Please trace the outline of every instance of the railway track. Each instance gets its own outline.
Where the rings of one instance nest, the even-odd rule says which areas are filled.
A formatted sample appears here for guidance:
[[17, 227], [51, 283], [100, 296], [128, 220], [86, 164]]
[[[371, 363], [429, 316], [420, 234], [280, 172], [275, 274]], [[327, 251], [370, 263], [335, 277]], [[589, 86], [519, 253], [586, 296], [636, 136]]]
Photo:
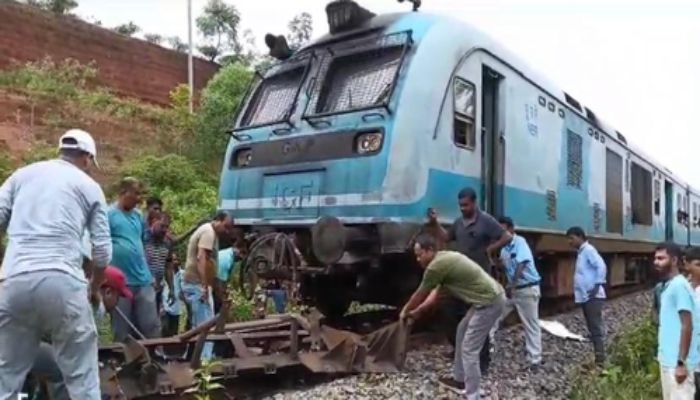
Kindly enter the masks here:
[[[289, 315], [273, 315], [261, 320], [239, 323], [225, 324], [217, 317], [203, 326], [173, 338], [132, 341], [124, 345], [105, 346], [100, 351], [102, 384], [106, 399], [156, 399], [195, 398], [191, 389], [198, 381], [194, 373], [200, 366], [198, 359], [205, 341], [213, 341], [221, 358], [210, 370], [212, 381], [222, 384], [223, 389], [215, 391], [212, 398], [219, 399], [259, 398], [271, 394], [306, 388], [351, 374], [368, 372], [391, 373], [401, 370], [407, 352], [441, 340], [445, 335], [435, 329], [436, 325], [419, 321], [413, 326], [405, 326], [397, 321], [398, 309], [383, 309], [350, 314], [337, 321], [325, 321], [320, 314], [313, 312], [305, 317]], [[541, 317], [550, 317], [575, 308], [573, 301], [542, 301]], [[611, 289], [608, 297], [613, 298], [644, 289], [644, 284]], [[163, 349], [166, 354], [183, 353], [187, 349], [187, 356], [180, 358], [162, 358], [156, 351], [157, 347]], [[512, 316], [505, 324], [516, 322], [518, 317]]]

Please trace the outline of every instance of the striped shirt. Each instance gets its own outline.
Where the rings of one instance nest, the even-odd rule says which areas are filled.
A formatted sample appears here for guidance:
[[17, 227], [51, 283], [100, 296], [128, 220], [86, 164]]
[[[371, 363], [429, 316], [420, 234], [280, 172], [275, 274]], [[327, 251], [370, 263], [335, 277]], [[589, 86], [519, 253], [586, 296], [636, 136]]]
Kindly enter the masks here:
[[167, 262], [171, 252], [171, 245], [166, 241], [157, 241], [152, 239], [145, 243], [144, 247], [147, 263], [152, 275], [153, 275], [155, 282], [161, 283], [164, 277], [165, 269]]
[[92, 247], [92, 260], [97, 268], [105, 268], [112, 256], [112, 249], [105, 197], [101, 188], [89, 175], [71, 163], [60, 159], [35, 163], [17, 170], [0, 186], [0, 226], [7, 226], [8, 242], [2, 265], [1, 278], [7, 279], [23, 273], [47, 270], [57, 270], [65, 272], [81, 281], [86, 282], [83, 270], [83, 234], [88, 230]]

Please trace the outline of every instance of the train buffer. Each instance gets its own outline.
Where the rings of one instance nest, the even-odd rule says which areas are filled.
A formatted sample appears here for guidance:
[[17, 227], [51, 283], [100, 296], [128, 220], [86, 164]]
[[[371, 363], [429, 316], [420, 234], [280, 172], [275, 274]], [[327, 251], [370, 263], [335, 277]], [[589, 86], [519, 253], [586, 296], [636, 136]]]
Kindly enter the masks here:
[[391, 323], [364, 335], [331, 327], [323, 322], [320, 313], [313, 311], [305, 317], [294, 314], [272, 315], [263, 319], [245, 322], [225, 323], [218, 316], [192, 330], [170, 338], [136, 340], [130, 337], [125, 343], [102, 346], [99, 351], [102, 397], [111, 400], [172, 397], [180, 398], [197, 385], [196, 370], [201, 367], [200, 358], [205, 342], [214, 342], [217, 360], [209, 366], [211, 378], [228, 389], [236, 385], [237, 378], [275, 374], [281, 369], [301, 368], [310, 373], [335, 374], [368, 372], [373, 373], [388, 373], [400, 371], [404, 364], [411, 324], [399, 321]]

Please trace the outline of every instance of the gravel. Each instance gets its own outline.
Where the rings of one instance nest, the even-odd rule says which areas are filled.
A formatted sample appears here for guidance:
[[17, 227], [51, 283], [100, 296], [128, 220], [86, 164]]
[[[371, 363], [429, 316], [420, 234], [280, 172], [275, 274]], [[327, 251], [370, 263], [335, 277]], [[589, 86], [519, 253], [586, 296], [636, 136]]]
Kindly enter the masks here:
[[[591, 363], [593, 358], [592, 345], [588, 342], [579, 342], [560, 339], [543, 331], [543, 351], [544, 365], [536, 372], [530, 373], [525, 371], [524, 337], [521, 325], [517, 325], [499, 331], [496, 335], [496, 351], [492, 356], [492, 362], [488, 376], [482, 379], [482, 398], [495, 400], [500, 399], [565, 399], [569, 390], [569, 378], [574, 370], [583, 364]], [[325, 400], [346, 399], [456, 399], [457, 396], [437, 385], [437, 377], [450, 375], [452, 362], [444, 355], [451, 349], [445, 344], [428, 344], [408, 353], [404, 372], [396, 374], [363, 374], [346, 377], [312, 387], [277, 393], [265, 398], [273, 400], [296, 399], [321, 399]], [[646, 314], [651, 308], [651, 292], [641, 292], [609, 301], [604, 310], [609, 342], [624, 325]], [[587, 337], [584, 319], [580, 310], [573, 311], [546, 319], [560, 321], [571, 331]]]

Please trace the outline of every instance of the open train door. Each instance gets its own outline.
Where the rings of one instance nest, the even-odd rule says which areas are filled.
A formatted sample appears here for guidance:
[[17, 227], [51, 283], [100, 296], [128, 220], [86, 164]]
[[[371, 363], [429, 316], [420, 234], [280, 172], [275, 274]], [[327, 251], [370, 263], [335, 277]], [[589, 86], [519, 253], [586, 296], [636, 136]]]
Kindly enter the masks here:
[[504, 109], [503, 104], [504, 98], [500, 89], [504, 76], [484, 64], [482, 71], [482, 126], [481, 131], [482, 167], [481, 208], [494, 215], [502, 215], [505, 208], [504, 199], [505, 152], [505, 141], [502, 133], [503, 125], [501, 117]]

